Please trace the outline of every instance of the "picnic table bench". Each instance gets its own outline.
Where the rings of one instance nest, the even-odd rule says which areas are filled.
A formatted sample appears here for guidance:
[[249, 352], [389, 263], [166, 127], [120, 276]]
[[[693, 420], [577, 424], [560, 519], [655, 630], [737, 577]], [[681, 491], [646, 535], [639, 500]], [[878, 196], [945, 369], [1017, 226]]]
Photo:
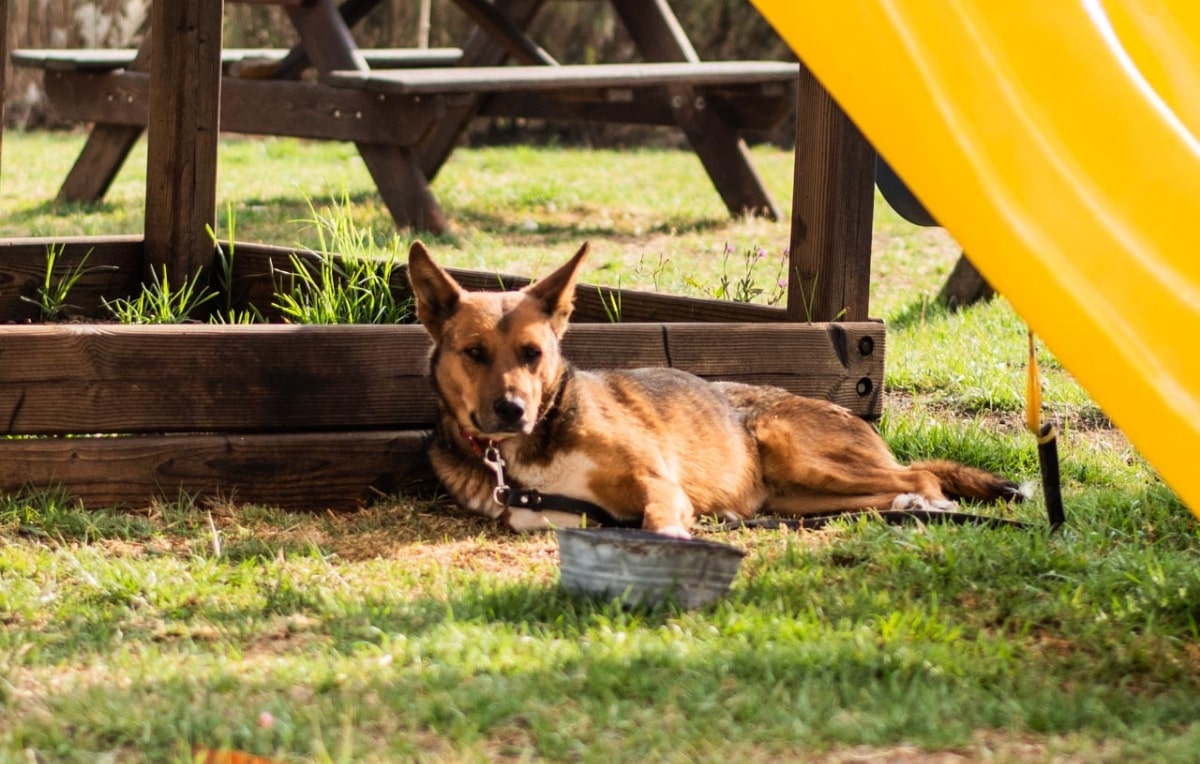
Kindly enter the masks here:
[[[356, 47], [349, 29], [380, 0], [268, 0], [285, 8], [301, 41], [291, 50], [234, 49], [221, 51], [220, 130], [355, 142], [383, 199], [397, 223], [439, 232], [448, 224], [428, 185], [475, 116], [503, 116], [676, 126], [683, 130], [732, 214], [781, 215], [752, 166], [739, 131], [774, 127], [794, 109], [797, 64], [777, 61], [702, 62], [664, 1], [610, 0], [646, 62], [562, 66], [528, 37], [525, 30], [544, 0], [454, 0], [479, 26], [461, 48], [369, 50]], [[89, 140], [59, 192], [61, 201], [91, 201], [101, 198], [150, 118], [148, 37], [141, 50], [16, 50], [11, 56], [14, 65], [44, 69], [47, 96], [61, 118], [95, 124]], [[316, 78], [298, 79], [307, 63], [316, 68]], [[516, 59], [516, 66], [499, 66], [506, 59]]]

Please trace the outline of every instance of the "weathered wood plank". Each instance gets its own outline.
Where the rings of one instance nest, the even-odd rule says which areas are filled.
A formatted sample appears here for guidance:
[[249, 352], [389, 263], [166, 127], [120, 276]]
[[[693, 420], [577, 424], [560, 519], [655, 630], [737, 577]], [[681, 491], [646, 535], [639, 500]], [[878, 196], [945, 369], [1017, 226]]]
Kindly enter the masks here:
[[[596, 99], [575, 98], [569, 93], [561, 99], [550, 94], [514, 93], [497, 93], [481, 105], [480, 115], [581, 122], [675, 126], [675, 112], [658, 92], [616, 89], [596, 93]], [[776, 91], [764, 86], [724, 86], [704, 91], [712, 108], [719, 111], [731, 126], [739, 130], [769, 130], [777, 128], [795, 109], [794, 88]], [[623, 100], [606, 100], [619, 92]]]
[[[425, 375], [430, 340], [418, 326], [209, 326], [29, 325], [0, 328], [0, 434], [137, 433], [213, 431], [228, 432], [263, 432], [368, 429], [429, 426], [433, 418], [433, 394]], [[598, 333], [595, 326], [582, 329], [567, 342], [567, 354], [583, 367], [665, 365], [661, 329], [651, 325], [633, 325]]]
[[[139, 235], [121, 236], [7, 239], [0, 242], [0, 322], [29, 320], [37, 316], [37, 307], [21, 300], [22, 296], [33, 297], [45, 274], [47, 247], [64, 247], [55, 271], [63, 277], [82, 264], [86, 271], [71, 293], [71, 303], [83, 316], [106, 317], [100, 309], [100, 297], [110, 299], [135, 293], [140, 282], [143, 240]], [[626, 290], [619, 291], [623, 322], [775, 322], [784, 320], [783, 309], [760, 305]], [[270, 307], [275, 287], [272, 269], [290, 271], [294, 249], [248, 242], [235, 242], [236, 257], [234, 264], [235, 303], [242, 309], [252, 304], [268, 316], [279, 317]], [[576, 323], [610, 323], [602, 305], [616, 298], [617, 290], [585, 284], [577, 288]], [[475, 271], [451, 269], [457, 279], [470, 289], [520, 288], [530, 283], [527, 278]], [[393, 287], [400, 295], [409, 293], [403, 266], [393, 276]], [[300, 259], [315, 263], [311, 255], [299, 254]]]
[[[296, 79], [312, 63], [302, 43], [293, 46], [273, 72], [273, 76], [277, 79]], [[337, 12], [341, 19], [347, 27], [353, 28], [363, 19], [379, 4], [379, 0], [341, 0], [337, 8]], [[376, 65], [367, 61], [372, 66]]]
[[98, 124], [93, 127], [84, 146], [64, 181], [56, 197], [57, 202], [89, 202], [101, 199], [108, 190], [124, 162], [144, 131], [142, 126]]
[[[60, 188], [56, 200], [60, 202], [81, 202], [94, 201], [102, 198], [144, 131], [145, 118], [137, 125], [120, 125], [104, 124], [102, 120], [95, 124], [84, 146]], [[127, 66], [130, 71], [148, 71], [150, 63], [149, 36], [145, 36], [141, 46], [133, 54]], [[48, 75], [44, 79], [49, 80], [52, 76]]]
[[884, 324], [877, 322], [802, 325], [786, 324], [721, 324], [719, 328], [693, 324], [667, 324], [667, 351], [672, 365], [704, 377], [779, 386], [798, 394], [830, 400], [870, 419], [881, 415], [881, 388], [883, 379], [886, 336]]
[[454, 0], [458, 7], [482, 29], [501, 44], [509, 55], [522, 64], [557, 65], [556, 61], [524, 32], [504, 11], [486, 0]]
[[398, 428], [428, 424], [434, 398], [424, 377], [428, 341], [420, 327], [208, 326], [33, 325], [0, 327], [0, 432], [11, 434], [119, 433], [220, 431], [235, 432]]
[[217, 154], [221, 69], [220, 55], [222, 26], [222, 3], [209, 0], [154, 1], [151, 13], [150, 71], [156, 86], [151, 89], [149, 107], [145, 227], [147, 276], [165, 270], [172, 284], [183, 284], [201, 269], [210, 270], [215, 254], [206, 229], [215, 227]]
[[956, 263], [951, 273], [947, 278], [938, 295], [937, 300], [953, 310], [991, 299], [995, 294], [995, 290], [971, 262], [964, 252]]
[[611, 88], [657, 88], [674, 84], [685, 84], [692, 87], [734, 85], [765, 85], [795, 82], [796, 65], [783, 62], [754, 61], [672, 62], [547, 66], [444, 67], [406, 70], [369, 71], [330, 71], [322, 79], [331, 85], [392, 94], [490, 93], [521, 91], [554, 91]]
[[[444, 231], [449, 223], [430, 189], [417, 157], [409, 146], [384, 145], [365, 141], [357, 141], [356, 146], [375, 182], [377, 190], [397, 224], [437, 233]], [[305, 53], [321, 73], [340, 69], [366, 71], [370, 69], [353, 41], [347, 24], [331, 0], [314, 0], [303, 6], [288, 9], [289, 17], [300, 35]]]
[[868, 308], [875, 169], [875, 150], [810, 72], [800, 66], [793, 204], [787, 310], [791, 320], [831, 321], [836, 320], [860, 321], [868, 319]]
[[[413, 326], [209, 326], [30, 325], [0, 327], [0, 433], [23, 435], [87, 433], [258, 432], [412, 428], [429, 426], [433, 418], [433, 395], [425, 375], [429, 341], [422, 328]], [[869, 397], [882, 383], [883, 325], [869, 323], [841, 325], [734, 325], [584, 324], [573, 326], [565, 341], [564, 354], [582, 368], [672, 366], [711, 378], [732, 378], [746, 381], [783, 380], [783, 386], [798, 393], [828, 397], [864, 416], [878, 415], [877, 401]], [[861, 335], [871, 338], [875, 353], [856, 353]], [[855, 393], [855, 386], [866, 377], [871, 388]]]
[[182, 494], [195, 498], [216, 498], [300, 510], [351, 509], [369, 503], [384, 494], [432, 490], [436, 484], [424, 455], [423, 432], [412, 431], [308, 433], [277, 435], [194, 435], [87, 438], [40, 438], [0, 440], [0, 493], [14, 494], [29, 488], [62, 487], [89, 507], [144, 507], [157, 497], [174, 502]]
[[[650, 322], [691, 322], [710, 324], [733, 322], [782, 321], [785, 317], [782, 309], [763, 305], [626, 290], [619, 290], [582, 283], [576, 290], [576, 307], [573, 321], [580, 323], [611, 323], [605, 304], [611, 310], [614, 299], [620, 303], [621, 323]], [[473, 290], [495, 290], [500, 282], [508, 289], [522, 288], [530, 283], [528, 278], [453, 269], [448, 269], [464, 287]]]

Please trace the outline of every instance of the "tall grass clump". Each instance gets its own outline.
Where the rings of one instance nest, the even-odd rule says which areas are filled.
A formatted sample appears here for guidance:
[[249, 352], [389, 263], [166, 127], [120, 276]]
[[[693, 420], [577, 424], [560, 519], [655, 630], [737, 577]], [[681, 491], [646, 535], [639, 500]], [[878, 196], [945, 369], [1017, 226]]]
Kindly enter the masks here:
[[273, 305], [288, 322], [310, 324], [391, 324], [412, 322], [412, 298], [399, 298], [391, 287], [396, 274], [396, 259], [403, 243], [397, 234], [380, 244], [369, 228], [358, 227], [350, 213], [349, 200], [344, 198], [341, 202], [334, 201], [327, 210], [320, 210], [310, 204], [311, 217], [304, 222], [314, 229], [318, 244], [317, 253], [289, 257], [289, 269], [276, 270], [276, 295]]
[[123, 324], [179, 324], [193, 321], [193, 315], [199, 308], [217, 297], [202, 281], [202, 273], [199, 269], [192, 277], [185, 279], [182, 284], [172, 285], [165, 263], [160, 274], [157, 270], [150, 269], [150, 281], [142, 284], [139, 294], [130, 298], [101, 299], [103, 304], [110, 314]]

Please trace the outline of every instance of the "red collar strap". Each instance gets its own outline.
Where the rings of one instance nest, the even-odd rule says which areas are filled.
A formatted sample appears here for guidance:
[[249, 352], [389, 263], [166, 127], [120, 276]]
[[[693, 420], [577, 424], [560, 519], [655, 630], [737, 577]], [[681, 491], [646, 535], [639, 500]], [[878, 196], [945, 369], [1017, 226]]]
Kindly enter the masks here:
[[472, 435], [465, 429], [460, 429], [460, 433], [463, 439], [465, 439], [471, 447], [477, 457], [483, 458], [484, 454], [484, 446]]

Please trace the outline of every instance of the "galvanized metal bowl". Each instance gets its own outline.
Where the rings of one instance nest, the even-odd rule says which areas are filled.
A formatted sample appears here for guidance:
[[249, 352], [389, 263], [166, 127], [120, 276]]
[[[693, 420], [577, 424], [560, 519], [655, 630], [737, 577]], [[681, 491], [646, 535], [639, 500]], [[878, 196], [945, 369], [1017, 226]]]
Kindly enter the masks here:
[[652, 607], [667, 600], [687, 609], [702, 607], [720, 598], [727, 592], [745, 553], [741, 550], [725, 544], [695, 539], [677, 539], [646, 531], [614, 528], [558, 529], [561, 584], [568, 591], [608, 599], [620, 598], [627, 607]]

